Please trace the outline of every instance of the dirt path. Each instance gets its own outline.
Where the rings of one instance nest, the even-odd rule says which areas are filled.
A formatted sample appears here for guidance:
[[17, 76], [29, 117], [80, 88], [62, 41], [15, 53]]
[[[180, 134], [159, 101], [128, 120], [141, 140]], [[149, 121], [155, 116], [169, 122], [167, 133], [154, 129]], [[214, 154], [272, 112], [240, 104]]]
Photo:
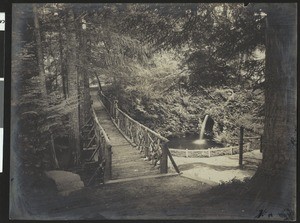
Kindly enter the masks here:
[[[199, 203], [198, 199], [202, 196], [206, 198], [206, 193], [211, 187], [203, 183], [178, 176], [132, 181], [84, 189], [73, 193], [66, 197], [52, 195], [50, 199], [45, 193], [43, 196], [35, 196], [37, 205], [33, 209], [36, 218], [41, 219], [104, 219], [149, 219], [162, 218], [166, 219], [173, 218], [190, 218], [209, 217], [207, 207], [204, 201]], [[198, 208], [203, 208], [207, 211], [200, 213]], [[33, 200], [29, 203], [34, 204]], [[42, 203], [41, 199], [45, 200]]]
[[[31, 186], [25, 193], [27, 208], [30, 212], [28, 219], [50, 220], [61, 219], [67, 220], [96, 219], [190, 219], [230, 219], [255, 219], [282, 220], [287, 217], [292, 216], [283, 204], [275, 203], [273, 206], [263, 201], [257, 200], [255, 195], [248, 194], [248, 184], [240, 181], [234, 181], [229, 184], [222, 184], [218, 186], [212, 186], [198, 180], [188, 178], [182, 175], [157, 178], [142, 179], [103, 185], [92, 187], [85, 187], [84, 189], [70, 193], [68, 196], [60, 196], [52, 189], [48, 183], [44, 183], [44, 186], [40, 185], [35, 188]], [[225, 164], [222, 169], [218, 160], [208, 160], [196, 163], [196, 168], [205, 166], [205, 162], [210, 162], [210, 167], [222, 173], [223, 170], [234, 167], [235, 161], [233, 156], [232, 163]], [[187, 161], [179, 162], [183, 172], [189, 170], [190, 166], [185, 166]], [[43, 191], [39, 190], [43, 187]]]
[[[163, 178], [145, 179], [87, 188], [72, 193], [68, 196], [64, 197], [52, 194], [42, 193], [29, 196], [27, 203], [31, 205], [32, 218], [43, 220], [50, 219], [62, 219], [66, 220], [77, 219], [161, 219], [257, 219], [261, 210], [252, 205], [254, 202], [254, 198], [241, 194], [245, 185], [240, 183], [227, 186], [212, 187], [206, 184], [179, 176], [173, 176]], [[274, 213], [272, 219], [279, 218]]]

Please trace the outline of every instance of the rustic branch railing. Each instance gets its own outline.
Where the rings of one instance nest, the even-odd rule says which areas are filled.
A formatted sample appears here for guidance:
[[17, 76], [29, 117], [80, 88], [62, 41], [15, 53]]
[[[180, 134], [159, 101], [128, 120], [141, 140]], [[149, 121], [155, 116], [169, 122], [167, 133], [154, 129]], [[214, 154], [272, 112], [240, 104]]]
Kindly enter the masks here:
[[167, 157], [169, 157], [177, 173], [180, 172], [166, 144], [169, 140], [140, 123], [135, 120], [128, 115], [120, 109], [118, 107], [117, 101], [111, 102], [100, 90], [99, 95], [101, 100], [104, 105], [109, 113], [114, 123], [119, 130], [125, 137], [128, 140], [137, 147], [147, 160], [152, 161], [152, 164], [155, 165], [160, 164], [160, 173], [167, 173], [168, 171]]
[[110, 180], [112, 176], [112, 172], [111, 168], [112, 164], [112, 147], [109, 139], [106, 133], [102, 127], [99, 122], [95, 111], [93, 107], [92, 109], [92, 115], [94, 126], [94, 130], [96, 138], [96, 143], [98, 148], [100, 148], [99, 151], [99, 161], [105, 161], [105, 166], [104, 179], [106, 180]]

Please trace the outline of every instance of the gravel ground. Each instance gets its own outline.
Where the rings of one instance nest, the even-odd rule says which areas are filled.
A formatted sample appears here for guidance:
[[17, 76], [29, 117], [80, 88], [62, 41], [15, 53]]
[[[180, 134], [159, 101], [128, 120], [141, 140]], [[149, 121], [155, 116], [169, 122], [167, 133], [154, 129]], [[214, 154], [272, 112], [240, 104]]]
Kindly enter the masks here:
[[145, 179], [119, 183], [103, 185], [83, 189], [72, 193], [68, 196], [60, 196], [53, 194], [44, 193], [40, 194], [31, 194], [31, 198], [26, 201], [31, 205], [30, 209], [31, 215], [26, 219], [37, 219], [41, 220], [52, 219], [156, 219], [247, 219], [255, 217], [257, 210], [249, 209], [249, 205], [243, 201], [244, 205], [241, 205], [241, 201], [230, 195], [216, 191], [212, 191], [212, 187], [207, 184], [180, 176], [171, 176], [168, 177]]

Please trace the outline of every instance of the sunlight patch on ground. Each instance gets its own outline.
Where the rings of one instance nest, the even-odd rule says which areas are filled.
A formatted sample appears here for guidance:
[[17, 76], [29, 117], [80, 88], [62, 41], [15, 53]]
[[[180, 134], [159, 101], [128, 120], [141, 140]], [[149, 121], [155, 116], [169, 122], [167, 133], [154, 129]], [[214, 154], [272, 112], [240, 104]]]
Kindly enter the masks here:
[[242, 181], [246, 178], [251, 178], [254, 174], [259, 164], [261, 163], [262, 155], [259, 150], [255, 150], [250, 152], [244, 153], [243, 165], [243, 169], [239, 169], [239, 154], [207, 158], [192, 158], [178, 157], [174, 157], [174, 159], [182, 173], [182, 176], [199, 181], [205, 182], [212, 186], [220, 184], [223, 182], [228, 182], [233, 179], [237, 179]]

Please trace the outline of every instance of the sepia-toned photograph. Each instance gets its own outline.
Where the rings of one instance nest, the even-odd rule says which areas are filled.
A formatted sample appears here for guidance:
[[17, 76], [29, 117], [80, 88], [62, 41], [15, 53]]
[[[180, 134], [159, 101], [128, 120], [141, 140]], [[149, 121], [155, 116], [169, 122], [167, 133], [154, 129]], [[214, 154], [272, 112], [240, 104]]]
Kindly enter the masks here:
[[156, 220], [251, 220], [296, 221], [297, 113], [297, 3], [59, 3], [12, 3], [12, 11], [10, 165], [9, 219], [26, 220]]

